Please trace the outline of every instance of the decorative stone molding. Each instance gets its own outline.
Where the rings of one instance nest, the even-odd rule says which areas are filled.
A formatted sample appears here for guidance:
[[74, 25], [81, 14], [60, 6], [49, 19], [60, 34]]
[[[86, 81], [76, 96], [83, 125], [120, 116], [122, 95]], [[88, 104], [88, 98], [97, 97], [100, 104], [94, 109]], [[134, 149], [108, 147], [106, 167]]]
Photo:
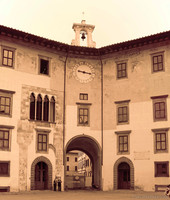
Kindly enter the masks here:
[[125, 162], [128, 164], [129, 164], [130, 168], [130, 188], [133, 189], [134, 189], [134, 166], [132, 162], [129, 158], [124, 157], [120, 157], [115, 163], [114, 166], [114, 170], [113, 174], [114, 172], [114, 178], [113, 176], [114, 182], [114, 188], [115, 190], [118, 189], [118, 167], [120, 163]]
[[48, 189], [51, 190], [52, 188], [52, 165], [49, 159], [43, 156], [39, 156], [41, 157], [37, 157], [33, 162], [31, 166], [31, 190], [34, 190], [35, 188], [35, 167], [38, 162], [45, 162], [48, 166]]

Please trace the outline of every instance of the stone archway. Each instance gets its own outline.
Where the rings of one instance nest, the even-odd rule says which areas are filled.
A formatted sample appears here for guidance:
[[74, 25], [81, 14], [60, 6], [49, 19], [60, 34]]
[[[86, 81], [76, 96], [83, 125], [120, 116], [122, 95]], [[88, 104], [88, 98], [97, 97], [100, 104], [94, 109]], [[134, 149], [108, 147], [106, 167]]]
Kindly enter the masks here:
[[132, 162], [129, 158], [123, 157], [120, 158], [115, 162], [114, 167], [114, 189], [118, 189], [118, 166], [122, 163], [127, 163], [129, 165], [130, 169], [130, 189], [134, 189], [134, 166]]
[[[102, 189], [102, 185], [101, 176], [102, 178], [101, 171], [101, 148], [98, 142], [93, 138], [89, 136], [85, 135], [78, 135], [69, 140], [66, 146], [65, 147], [65, 168], [66, 166], [66, 154], [70, 151], [76, 150], [81, 151], [87, 154], [90, 159], [92, 163], [92, 185], [96, 186], [97, 188]], [[64, 176], [66, 177], [66, 175]], [[66, 178], [64, 179], [66, 180]]]
[[44, 162], [48, 167], [48, 180], [46, 189], [51, 190], [52, 188], [52, 165], [49, 159], [43, 156], [39, 156], [41, 157], [36, 158], [33, 162], [31, 166], [31, 190], [35, 190], [35, 168], [37, 164], [37, 163], [42, 162]]

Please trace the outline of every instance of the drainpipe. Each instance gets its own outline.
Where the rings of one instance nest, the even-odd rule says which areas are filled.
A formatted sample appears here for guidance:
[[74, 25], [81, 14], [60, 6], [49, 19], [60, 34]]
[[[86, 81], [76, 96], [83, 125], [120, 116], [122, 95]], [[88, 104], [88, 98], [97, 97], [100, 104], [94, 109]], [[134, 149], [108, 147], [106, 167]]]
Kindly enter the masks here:
[[[103, 167], [103, 64], [100, 52], [98, 49], [99, 58], [101, 65], [101, 164]], [[102, 173], [102, 168], [101, 171], [100, 178], [101, 176], [100, 185], [100, 189], [103, 189]]]
[[64, 62], [64, 89], [63, 104], [63, 166], [65, 163], [65, 147], [64, 149], [65, 145], [65, 122], [66, 108], [66, 70], [67, 62], [69, 51], [69, 47], [68, 47], [65, 61]]

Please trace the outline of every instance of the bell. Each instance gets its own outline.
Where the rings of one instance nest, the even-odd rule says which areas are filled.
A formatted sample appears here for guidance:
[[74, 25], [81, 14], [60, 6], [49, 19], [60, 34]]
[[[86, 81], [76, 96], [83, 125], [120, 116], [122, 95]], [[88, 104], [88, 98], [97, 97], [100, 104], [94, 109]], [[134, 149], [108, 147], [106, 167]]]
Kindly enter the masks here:
[[83, 40], [87, 37], [85, 37], [85, 33], [82, 33], [81, 39]]

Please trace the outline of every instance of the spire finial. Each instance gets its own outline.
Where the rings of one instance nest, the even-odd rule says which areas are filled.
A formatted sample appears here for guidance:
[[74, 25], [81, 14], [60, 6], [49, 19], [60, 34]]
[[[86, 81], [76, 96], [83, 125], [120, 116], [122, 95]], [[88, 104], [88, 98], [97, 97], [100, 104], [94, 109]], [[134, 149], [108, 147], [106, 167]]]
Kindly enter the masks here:
[[84, 10], [82, 13], [82, 20], [85, 20], [84, 16], [85, 14]]

